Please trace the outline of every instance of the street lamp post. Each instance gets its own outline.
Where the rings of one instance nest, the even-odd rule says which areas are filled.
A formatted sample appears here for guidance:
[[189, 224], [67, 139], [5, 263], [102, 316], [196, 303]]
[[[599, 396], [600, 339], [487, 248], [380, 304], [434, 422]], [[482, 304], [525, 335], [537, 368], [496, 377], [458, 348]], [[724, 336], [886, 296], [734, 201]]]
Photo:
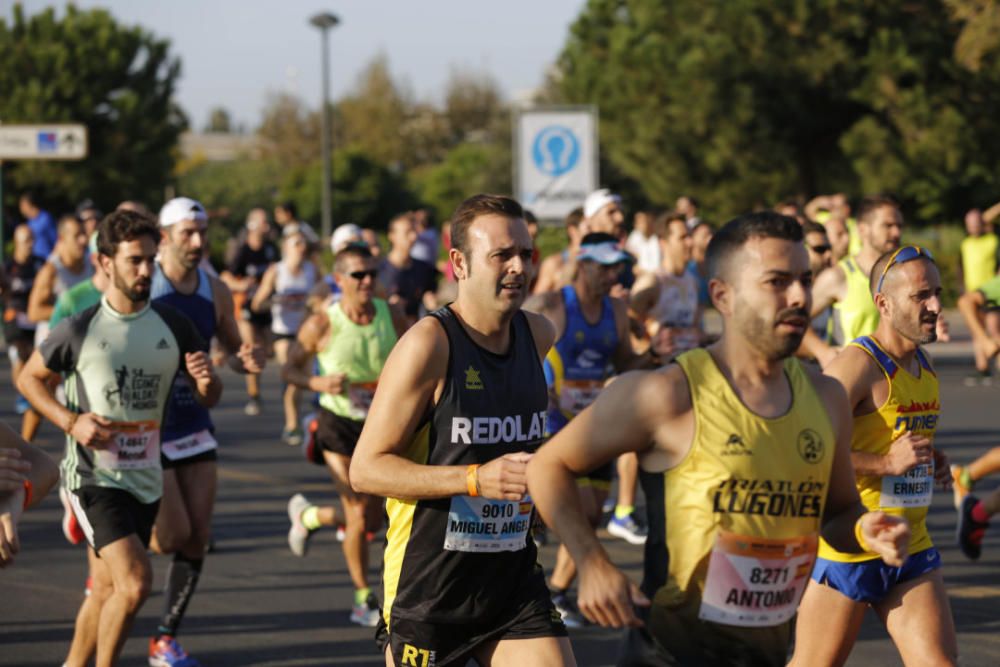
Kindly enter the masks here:
[[323, 239], [328, 239], [332, 232], [332, 161], [331, 132], [329, 114], [329, 66], [328, 33], [329, 29], [339, 24], [339, 19], [331, 13], [323, 12], [310, 17], [310, 24], [320, 29], [321, 40], [322, 88], [323, 97], [321, 115], [321, 144], [323, 169], [322, 198], [322, 212], [321, 231]]

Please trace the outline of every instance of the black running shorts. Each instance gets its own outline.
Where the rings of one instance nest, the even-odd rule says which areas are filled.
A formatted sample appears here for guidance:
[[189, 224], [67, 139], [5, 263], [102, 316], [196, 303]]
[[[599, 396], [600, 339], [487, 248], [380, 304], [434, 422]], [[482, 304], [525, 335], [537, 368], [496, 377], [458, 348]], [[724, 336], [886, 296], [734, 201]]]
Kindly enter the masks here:
[[376, 632], [376, 642], [382, 655], [389, 644], [396, 667], [464, 667], [477, 648], [487, 643], [505, 640], [567, 636], [567, 631], [559, 613], [552, 604], [549, 592], [542, 577], [539, 586], [534, 586], [531, 597], [512, 601], [493, 619], [471, 623], [429, 623], [393, 617], [391, 631], [385, 624], [382, 617]]
[[76, 490], [72, 499], [73, 508], [89, 544], [99, 555], [102, 548], [111, 543], [134, 534], [139, 538], [144, 548], [148, 548], [160, 501], [146, 504], [142, 503], [132, 494], [121, 489], [92, 486], [85, 486]]

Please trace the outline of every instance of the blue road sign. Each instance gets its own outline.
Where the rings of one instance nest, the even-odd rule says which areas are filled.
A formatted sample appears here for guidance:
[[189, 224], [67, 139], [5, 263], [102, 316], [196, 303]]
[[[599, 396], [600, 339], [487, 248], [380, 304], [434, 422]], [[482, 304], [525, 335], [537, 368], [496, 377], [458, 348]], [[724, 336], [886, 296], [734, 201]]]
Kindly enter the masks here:
[[38, 153], [53, 153], [57, 151], [58, 147], [57, 133], [41, 131], [38, 134]]
[[554, 177], [560, 176], [570, 171], [577, 165], [580, 155], [580, 144], [573, 131], [564, 126], [556, 125], [550, 125], [540, 130], [532, 143], [532, 156], [534, 163], [540, 171]]

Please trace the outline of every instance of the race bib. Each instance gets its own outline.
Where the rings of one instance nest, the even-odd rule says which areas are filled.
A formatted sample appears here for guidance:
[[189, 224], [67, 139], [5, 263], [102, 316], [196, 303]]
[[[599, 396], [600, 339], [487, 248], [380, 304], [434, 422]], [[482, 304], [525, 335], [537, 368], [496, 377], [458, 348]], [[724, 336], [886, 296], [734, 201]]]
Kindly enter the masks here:
[[534, 504], [527, 496], [523, 501], [505, 501], [466, 496], [456, 496], [451, 499], [444, 549], [452, 551], [483, 553], [518, 551], [525, 548]]
[[932, 500], [934, 480], [933, 478], [934, 470], [933, 464], [921, 464], [903, 475], [882, 477], [880, 507], [902, 508], [925, 507], [930, 505]]
[[597, 380], [563, 380], [559, 403], [560, 410], [569, 415], [576, 416], [596, 400], [603, 387], [603, 381]]
[[162, 451], [165, 457], [172, 461], [188, 458], [217, 448], [217, 442], [209, 430], [205, 429], [190, 435], [162, 443]]
[[720, 531], [711, 553], [705, 587], [699, 614], [700, 619], [733, 626], [754, 627], [766, 627], [781, 624], [793, 616], [807, 584], [816, 555], [818, 539], [815, 535], [785, 539], [772, 539], [742, 536]]
[[160, 439], [160, 431], [156, 421], [142, 421], [138, 422], [115, 422], [111, 428], [115, 430], [108, 448], [96, 450], [97, 465], [101, 468], [112, 470], [135, 470], [156, 468], [160, 467], [159, 449]]
[[366, 383], [349, 383], [348, 388], [348, 397], [350, 402], [351, 416], [353, 419], [362, 420], [367, 417], [375, 392], [377, 386], [377, 382], [370, 382]]

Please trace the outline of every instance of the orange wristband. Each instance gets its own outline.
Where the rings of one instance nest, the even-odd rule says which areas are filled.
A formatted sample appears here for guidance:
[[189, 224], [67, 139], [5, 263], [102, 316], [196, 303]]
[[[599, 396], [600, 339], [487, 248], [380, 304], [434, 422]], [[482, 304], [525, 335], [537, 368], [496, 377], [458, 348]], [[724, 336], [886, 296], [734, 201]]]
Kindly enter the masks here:
[[478, 479], [478, 472], [479, 464], [470, 464], [466, 470], [466, 479], [468, 495], [471, 497], [477, 497], [480, 495], [480, 491]]
[[33, 491], [33, 486], [31, 481], [26, 478], [23, 482], [23, 486], [25, 494], [23, 505], [23, 509], [27, 509], [32, 499]]

